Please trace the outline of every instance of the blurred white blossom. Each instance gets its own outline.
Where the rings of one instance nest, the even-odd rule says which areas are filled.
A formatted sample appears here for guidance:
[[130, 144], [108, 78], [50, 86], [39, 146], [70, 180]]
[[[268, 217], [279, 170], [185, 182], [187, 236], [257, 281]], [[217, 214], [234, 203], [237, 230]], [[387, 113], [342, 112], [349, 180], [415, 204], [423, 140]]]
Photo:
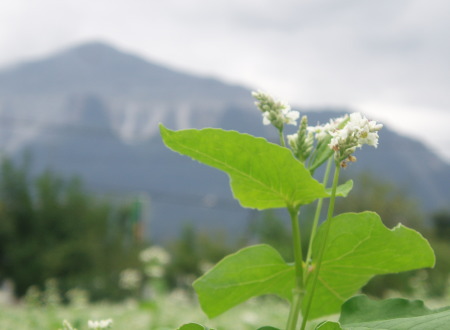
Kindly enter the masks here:
[[170, 261], [171, 260], [170, 255], [165, 249], [159, 246], [152, 246], [140, 252], [140, 258], [143, 263], [156, 262], [163, 265], [167, 265]]
[[142, 279], [142, 275], [141, 274], [138, 270], [129, 268], [124, 270], [120, 273], [119, 286], [124, 289], [132, 290], [138, 288], [141, 283]]
[[256, 92], [252, 92], [252, 95], [256, 100], [255, 104], [262, 113], [263, 119], [263, 124], [267, 125], [271, 124], [281, 131], [283, 128], [284, 124], [288, 124], [295, 125], [297, 124], [296, 120], [298, 119], [300, 115], [298, 111], [291, 110], [291, 107], [285, 103], [275, 99], [271, 96], [263, 92], [260, 91]]
[[89, 320], [88, 323], [88, 328], [95, 329], [103, 329], [110, 328], [112, 325], [112, 319], [107, 319], [105, 320], [101, 320], [95, 321]]
[[165, 270], [163, 266], [156, 264], [152, 264], [154, 265], [148, 265], [144, 270], [145, 273], [148, 277], [159, 278], [163, 277], [165, 273]]

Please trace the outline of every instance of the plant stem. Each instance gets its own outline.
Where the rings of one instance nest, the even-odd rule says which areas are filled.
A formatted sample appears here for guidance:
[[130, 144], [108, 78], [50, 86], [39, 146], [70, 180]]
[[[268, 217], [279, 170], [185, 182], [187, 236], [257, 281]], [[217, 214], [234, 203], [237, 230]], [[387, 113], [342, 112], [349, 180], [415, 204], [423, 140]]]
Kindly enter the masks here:
[[295, 261], [296, 281], [296, 288], [303, 288], [303, 261], [300, 229], [298, 219], [299, 207], [289, 207], [289, 211], [291, 220], [293, 239], [294, 257]]
[[[317, 229], [323, 203], [323, 198], [320, 198], [318, 201], [311, 231], [309, 243], [306, 260], [304, 272], [304, 277], [306, 283], [307, 274], [312, 252], [312, 246]], [[332, 162], [332, 158], [329, 158], [324, 175], [323, 181], [323, 185], [326, 187], [329, 177]]]
[[314, 273], [313, 281], [311, 286], [311, 290], [308, 294], [308, 301], [307, 301], [305, 313], [302, 321], [301, 330], [305, 329], [308, 318], [314, 295], [317, 284], [323, 257], [329, 232], [331, 225], [331, 221], [333, 214], [337, 188], [340, 170], [340, 165], [337, 161], [336, 164], [334, 175], [330, 200], [327, 217], [325, 224], [325, 231], [322, 239], [317, 258], [316, 267]]
[[296, 288], [296, 289], [293, 290], [293, 301], [290, 309], [287, 326], [286, 327], [287, 330], [295, 330], [297, 327], [297, 323], [301, 308], [302, 296], [303, 296], [301, 292], [301, 291]]
[[283, 134], [283, 130], [281, 128], [279, 131], [280, 145], [284, 147], [286, 147], [284, 136]]
[[291, 306], [288, 320], [287, 329], [290, 330], [295, 330], [300, 312], [301, 307], [301, 303], [303, 296], [304, 292], [303, 269], [303, 261], [301, 239], [301, 235], [299, 223], [298, 221], [299, 207], [287, 207], [290, 215], [292, 228], [293, 242], [294, 255], [295, 263], [295, 273], [296, 275], [295, 288], [293, 291], [293, 302]]

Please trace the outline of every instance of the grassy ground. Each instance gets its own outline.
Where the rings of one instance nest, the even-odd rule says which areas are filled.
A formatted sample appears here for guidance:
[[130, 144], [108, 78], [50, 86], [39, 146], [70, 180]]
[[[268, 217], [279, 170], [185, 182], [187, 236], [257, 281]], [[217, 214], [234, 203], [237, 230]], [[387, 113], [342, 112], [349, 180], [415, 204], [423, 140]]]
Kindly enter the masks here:
[[212, 320], [208, 320], [201, 310], [196, 301], [192, 300], [181, 294], [174, 293], [157, 299], [151, 303], [141, 304], [131, 301], [120, 304], [103, 303], [72, 306], [57, 305], [44, 307], [40, 306], [31, 306], [23, 304], [4, 306], [0, 307], [0, 330], [18, 330], [61, 329], [63, 320], [67, 320], [78, 330], [88, 329], [87, 324], [88, 320], [113, 319], [113, 329], [125, 329], [129, 330], [150, 329], [155, 330], [176, 329], [184, 323], [195, 322], [218, 330], [225, 329], [241, 330], [254, 329], [266, 325], [283, 328], [287, 319], [288, 307], [284, 301], [268, 298], [254, 299]]
[[[56, 303], [45, 306], [27, 303], [0, 306], [0, 330], [53, 330], [62, 329], [63, 320], [67, 320], [78, 330], [88, 329], [88, 320], [96, 320], [113, 319], [112, 329], [138, 330], [142, 329], [161, 330], [176, 329], [184, 323], [195, 322], [219, 330], [254, 330], [260, 327], [269, 325], [283, 330], [287, 318], [288, 310], [287, 303], [276, 298], [266, 297], [251, 300], [231, 310], [216, 318], [210, 320], [204, 315], [196, 301], [180, 291], [175, 291], [168, 295], [164, 295], [147, 303], [140, 303], [131, 300], [120, 304], [104, 303], [88, 304], [83, 302], [69, 305], [64, 305]], [[430, 300], [426, 303], [429, 308], [436, 308], [450, 304], [449, 299], [443, 300]], [[326, 319], [336, 320], [336, 315]]]

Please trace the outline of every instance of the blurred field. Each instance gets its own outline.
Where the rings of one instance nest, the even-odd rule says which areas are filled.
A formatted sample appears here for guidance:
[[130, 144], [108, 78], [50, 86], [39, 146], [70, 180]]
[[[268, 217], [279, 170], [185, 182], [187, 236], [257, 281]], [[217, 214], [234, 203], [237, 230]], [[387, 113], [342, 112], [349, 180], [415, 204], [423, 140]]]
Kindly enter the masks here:
[[[204, 315], [195, 299], [180, 290], [176, 290], [169, 294], [163, 295], [151, 302], [142, 303], [132, 300], [117, 304], [107, 303], [86, 304], [82, 303], [66, 305], [58, 304], [47, 306], [39, 306], [26, 303], [2, 306], [0, 310], [0, 330], [17, 330], [62, 329], [62, 320], [67, 320], [78, 330], [88, 329], [87, 324], [88, 320], [113, 319], [112, 329], [123, 329], [138, 330], [142, 329], [161, 330], [176, 329], [184, 323], [195, 322], [219, 330], [231, 329], [236, 330], [254, 330], [265, 325], [269, 325], [283, 329], [288, 313], [288, 305], [283, 301], [269, 296], [249, 301], [214, 319], [210, 320]], [[450, 304], [450, 297], [437, 300], [428, 300], [425, 304], [430, 308], [437, 308]], [[330, 316], [325, 319], [337, 320], [337, 316]], [[317, 320], [309, 326], [312, 327], [321, 320]]]
[[[154, 245], [139, 234], [139, 222], [136, 216], [136, 201], [121, 205], [95, 199], [88, 195], [78, 180], [64, 181], [56, 174], [46, 171], [31, 181], [26, 165], [4, 159], [0, 164], [0, 312], [0, 330], [63, 329], [63, 321], [67, 320], [78, 330], [88, 329], [88, 320], [113, 319], [113, 329], [176, 329], [184, 323], [194, 322], [216, 329], [250, 330], [269, 325], [280, 329], [284, 328], [288, 312], [288, 303], [275, 298], [265, 297], [251, 300], [215, 319], [209, 321], [201, 310], [192, 291], [192, 282], [225, 256], [243, 247], [258, 243], [270, 244], [277, 249], [287, 262], [292, 261], [291, 231], [282, 214], [272, 211], [256, 213], [245, 231], [231, 235], [223, 231], [207, 232], [187, 224], [181, 231], [180, 236], [162, 246]], [[425, 300], [431, 309], [450, 304], [450, 211], [444, 210], [431, 214], [424, 214], [405, 191], [369, 175], [357, 177], [353, 194], [339, 201], [336, 212], [372, 210], [377, 212], [390, 229], [400, 222], [418, 230], [428, 239], [436, 254], [436, 266], [432, 269], [421, 270], [375, 277], [363, 289], [364, 293], [378, 298], [407, 297]], [[306, 249], [312, 209], [305, 208], [301, 222], [306, 234], [303, 240]]]
[[269, 325], [282, 328], [287, 318], [288, 308], [286, 303], [270, 297], [252, 300], [212, 320], [208, 319], [202, 312], [195, 299], [190, 298], [184, 293], [178, 290], [160, 297], [152, 302], [142, 304], [132, 300], [120, 304], [104, 303], [71, 305], [35, 306], [26, 303], [22, 304], [0, 307], [0, 329], [4, 330], [15, 329], [28, 330], [51, 329], [61, 329], [63, 320], [67, 320], [78, 330], [88, 329], [87, 324], [88, 320], [113, 319], [113, 329], [131, 329], [135, 330], [144, 329], [160, 330], [167, 329], [176, 329], [184, 323], [194, 322], [218, 329], [250, 330], [265, 325]]

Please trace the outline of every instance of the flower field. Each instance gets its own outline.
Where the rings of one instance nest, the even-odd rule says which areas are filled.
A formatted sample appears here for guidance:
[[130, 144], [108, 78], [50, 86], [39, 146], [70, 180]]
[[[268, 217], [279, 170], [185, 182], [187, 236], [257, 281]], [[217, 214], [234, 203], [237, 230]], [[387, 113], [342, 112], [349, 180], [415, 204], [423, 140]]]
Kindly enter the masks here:
[[197, 322], [216, 329], [229, 329], [228, 325], [239, 319], [240, 327], [234, 330], [255, 329], [263, 325], [270, 325], [282, 328], [288, 313], [287, 303], [269, 297], [251, 300], [244, 304], [212, 320], [208, 320], [201, 310], [196, 301], [180, 291], [175, 291], [170, 294], [162, 296], [149, 303], [140, 303], [131, 300], [123, 303], [117, 304], [110, 303], [57, 305], [49, 306], [32, 306], [28, 304], [7, 305], [0, 308], [0, 329], [7, 330], [16, 330], [63, 329], [63, 321], [67, 320], [75, 328], [79, 330], [88, 329], [88, 320], [94, 320], [113, 319], [112, 329], [127, 329], [131, 330], [150, 329], [155, 330], [176, 329], [184, 323], [189, 322]]

